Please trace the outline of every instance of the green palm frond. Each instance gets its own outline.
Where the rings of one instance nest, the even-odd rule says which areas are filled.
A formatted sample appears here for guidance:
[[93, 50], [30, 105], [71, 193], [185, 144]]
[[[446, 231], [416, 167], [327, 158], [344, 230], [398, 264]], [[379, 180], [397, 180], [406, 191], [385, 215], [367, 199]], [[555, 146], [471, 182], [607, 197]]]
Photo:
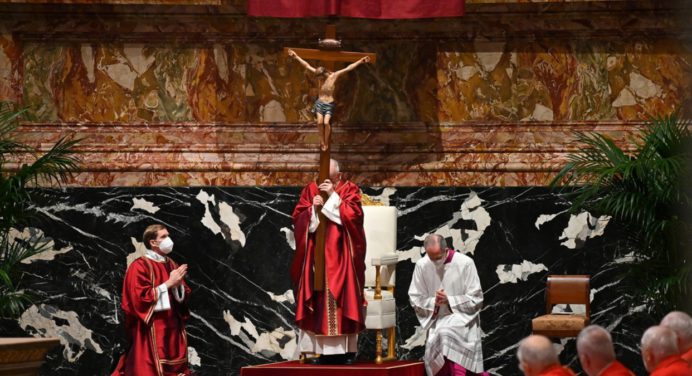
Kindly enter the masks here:
[[6, 268], [4, 267], [0, 269], [0, 279], [1, 285], [9, 289], [13, 289], [14, 284], [8, 272], [4, 270]]
[[686, 290], [690, 280], [690, 268], [684, 265], [683, 249], [689, 247], [690, 222], [683, 222], [692, 208], [690, 200], [690, 190], [683, 184], [689, 177], [692, 141], [689, 121], [679, 119], [675, 114], [667, 117], [652, 119], [638, 136], [633, 154], [628, 155], [607, 136], [597, 133], [579, 133], [575, 135], [576, 142], [582, 146], [581, 151], [568, 155], [566, 164], [551, 181], [550, 187], [568, 187], [564, 194], [572, 200], [571, 210], [575, 212], [588, 210], [599, 215], [610, 215], [626, 226], [627, 232], [640, 260], [646, 260], [644, 271], [637, 267], [631, 268], [631, 273], [646, 285], [639, 290], [640, 294], [652, 297], [663, 294], [666, 303], [674, 304], [672, 296]]
[[0, 102], [0, 137], [4, 139], [11, 132], [17, 127], [17, 123], [21, 116], [26, 113], [26, 109], [15, 109], [13, 104], [6, 102]]
[[13, 269], [16, 266], [24, 260], [41, 253], [51, 248], [51, 243], [42, 237], [33, 237], [29, 239], [24, 239], [12, 238], [9, 233], [7, 233], [0, 235], [0, 244], [4, 250], [2, 259], [3, 263], [0, 265], [0, 269], [10, 274]]
[[22, 239], [12, 238], [9, 231], [0, 234], [0, 246], [3, 250], [0, 254], [0, 316], [16, 316], [20, 314], [26, 303], [30, 302], [30, 296], [25, 293], [20, 287], [21, 276], [19, 267], [21, 262], [29, 258], [46, 251], [51, 248], [51, 243], [42, 237], [32, 237], [29, 239]]
[[14, 180], [17, 185], [24, 186], [29, 183], [37, 185], [40, 183], [55, 184], [59, 184], [67, 179], [72, 171], [76, 170], [79, 164], [79, 158], [75, 156], [73, 149], [81, 140], [70, 140], [66, 138], [61, 138], [50, 150], [41, 156], [32, 163], [22, 165], [18, 172], [7, 181]]
[[0, 286], [0, 317], [17, 317], [31, 301], [31, 296], [23, 291], [19, 290], [9, 289]]
[[10, 133], [16, 130], [20, 117], [25, 113], [24, 109], [15, 111], [7, 102], [0, 102], [0, 168], [5, 162], [7, 156], [17, 152], [27, 151], [26, 146], [16, 141], [10, 137]]
[[[15, 137], [21, 117], [26, 113], [26, 109], [15, 109], [11, 103], [0, 102], [0, 316], [18, 316], [31, 300], [31, 296], [24, 292], [20, 285], [21, 277], [22, 261], [45, 251], [51, 247], [43, 236], [33, 236], [28, 239], [16, 239], [11, 236], [13, 230], [21, 231], [22, 227], [30, 224], [31, 218], [31, 198], [29, 188], [37, 186], [49, 186], [60, 185], [79, 167], [80, 161], [76, 153], [75, 147], [82, 140], [63, 137], [47, 151], [43, 152], [31, 146], [18, 141]], [[15, 162], [19, 160], [24, 162], [17, 169], [8, 169], [6, 164], [10, 161]]]

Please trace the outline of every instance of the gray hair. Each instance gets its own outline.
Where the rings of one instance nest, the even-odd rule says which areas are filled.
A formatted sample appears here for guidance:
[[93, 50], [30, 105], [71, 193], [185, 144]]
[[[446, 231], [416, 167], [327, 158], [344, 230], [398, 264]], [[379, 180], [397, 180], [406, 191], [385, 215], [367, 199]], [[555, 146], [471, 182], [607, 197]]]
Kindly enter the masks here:
[[558, 356], [554, 349], [551, 341], [546, 337], [538, 335], [532, 335], [521, 340], [518, 346], [517, 355], [519, 362], [523, 362], [540, 371], [545, 369], [549, 366], [555, 364], [559, 364]]
[[577, 338], [577, 349], [580, 354], [585, 354], [590, 357], [598, 360], [605, 365], [615, 360], [615, 354], [612, 341], [612, 337], [608, 331], [602, 327], [597, 325], [589, 325], [580, 332]]
[[334, 159], [331, 159], [330, 157], [330, 163], [333, 163], [335, 165], [336, 171], [340, 172], [340, 166], [338, 161]]
[[441, 250], [443, 251], [447, 249], [447, 244], [445, 239], [442, 235], [436, 234], [428, 234], [424, 240], [424, 249], [426, 249], [433, 244], [433, 240], [436, 240], [435, 244], [439, 244]]
[[[678, 338], [680, 344], [687, 347], [692, 346], [692, 319], [687, 313], [680, 311], [672, 311], [663, 318], [660, 324], [662, 326], [667, 327], [674, 331]], [[685, 350], [684, 348], [678, 350]]]
[[670, 356], [678, 354], [677, 337], [673, 330], [664, 326], [652, 326], [645, 331], [641, 339], [641, 347], [643, 352], [648, 350], [652, 353], [655, 359], [654, 367], [662, 360]]

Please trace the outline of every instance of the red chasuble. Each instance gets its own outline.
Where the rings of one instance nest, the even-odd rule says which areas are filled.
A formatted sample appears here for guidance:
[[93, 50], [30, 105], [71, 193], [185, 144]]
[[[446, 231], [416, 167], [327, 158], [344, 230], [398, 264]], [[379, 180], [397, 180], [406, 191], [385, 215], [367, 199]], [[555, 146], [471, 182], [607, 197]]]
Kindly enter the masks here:
[[325, 291], [313, 291], [315, 233], [309, 233], [309, 227], [313, 209], [312, 200], [319, 192], [317, 184], [313, 182], [303, 189], [300, 199], [293, 213], [294, 231], [296, 243], [296, 250], [291, 269], [291, 273], [296, 303], [296, 323], [299, 328], [313, 332], [319, 335], [332, 335], [355, 334], [364, 329], [363, 294], [365, 263], [365, 236], [363, 226], [363, 213], [361, 205], [359, 188], [349, 181], [341, 181], [336, 185], [335, 192], [342, 198], [339, 210], [342, 226], [327, 219], [325, 239]]
[[127, 352], [121, 359], [112, 376], [156, 376], [191, 375], [188, 365], [187, 352], [187, 339], [185, 329], [185, 322], [189, 316], [187, 304], [191, 291], [184, 281], [185, 296], [181, 304], [174, 297], [173, 289], [169, 290], [169, 294], [171, 309], [155, 312], [154, 310], [158, 297], [157, 287], [168, 280], [170, 271], [178, 267], [169, 257], [162, 263], [141, 256], [129, 266], [124, 279], [122, 298], [122, 306], [125, 316], [125, 328], [129, 347]]

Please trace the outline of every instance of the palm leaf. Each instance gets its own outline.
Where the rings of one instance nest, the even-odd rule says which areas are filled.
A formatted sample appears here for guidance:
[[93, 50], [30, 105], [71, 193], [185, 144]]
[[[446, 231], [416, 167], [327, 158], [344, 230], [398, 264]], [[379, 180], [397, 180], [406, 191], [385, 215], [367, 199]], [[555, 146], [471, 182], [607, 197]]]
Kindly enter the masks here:
[[80, 139], [72, 140], [65, 138], [61, 138], [50, 150], [41, 156], [31, 164], [26, 164], [22, 165], [17, 173], [9, 179], [11, 185], [16, 185], [24, 187], [28, 183], [32, 183], [37, 186], [39, 183], [60, 184], [66, 180], [71, 172], [77, 169], [79, 162], [79, 158], [74, 155], [74, 146], [81, 141]]
[[[38, 236], [27, 239], [16, 239], [11, 236], [13, 230], [29, 224], [32, 218], [29, 208], [31, 204], [30, 187], [42, 185], [61, 185], [79, 166], [80, 160], [76, 154], [75, 146], [82, 140], [63, 137], [44, 154], [32, 147], [22, 143], [13, 138], [19, 125], [19, 121], [26, 109], [16, 110], [13, 105], [0, 101], [0, 309], [0, 316], [18, 316], [31, 300], [31, 296], [23, 291], [20, 286], [23, 266], [22, 261], [49, 249], [49, 244], [44, 237]], [[6, 168], [6, 161], [26, 160], [32, 158], [14, 170], [10, 171]]]
[[0, 268], [0, 281], [2, 281], [3, 286], [7, 288], [12, 289], [14, 285], [14, 284], [7, 271], [4, 271], [5, 267], [1, 267], [3, 268]]
[[14, 317], [20, 315], [28, 303], [31, 303], [31, 296], [22, 291], [0, 289], [0, 317]]
[[690, 189], [682, 183], [689, 178], [692, 140], [689, 130], [689, 122], [680, 120], [675, 114], [664, 118], [652, 119], [637, 137], [634, 155], [628, 155], [606, 136], [598, 133], [576, 133], [575, 140], [582, 147], [579, 152], [568, 155], [566, 164], [549, 183], [552, 188], [563, 187], [563, 193], [572, 200], [571, 212], [588, 210], [599, 215], [605, 214], [610, 215], [626, 226], [627, 240], [636, 251], [637, 259], [647, 261], [641, 271], [636, 263], [629, 273], [644, 284], [634, 295], [644, 297], [662, 296], [663, 302], [661, 306], [674, 306], [675, 295], [686, 292], [690, 277], [690, 268], [686, 266], [682, 251], [690, 246]]

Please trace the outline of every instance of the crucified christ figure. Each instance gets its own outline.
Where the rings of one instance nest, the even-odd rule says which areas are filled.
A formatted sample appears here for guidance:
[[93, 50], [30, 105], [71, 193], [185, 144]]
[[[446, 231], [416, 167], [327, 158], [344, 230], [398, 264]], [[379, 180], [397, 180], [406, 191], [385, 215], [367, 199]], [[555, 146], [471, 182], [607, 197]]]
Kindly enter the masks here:
[[322, 151], [327, 150], [328, 146], [328, 142], [331, 131], [330, 121], [333, 114], [334, 104], [334, 93], [336, 81], [341, 75], [354, 69], [361, 64], [370, 62], [370, 58], [366, 56], [342, 69], [335, 72], [330, 71], [321, 66], [316, 68], [312, 66], [299, 56], [293, 50], [289, 49], [288, 56], [294, 58], [307, 70], [317, 75], [320, 82], [319, 97], [315, 102], [312, 111], [316, 116], [316, 120], [320, 137], [320, 146]]

